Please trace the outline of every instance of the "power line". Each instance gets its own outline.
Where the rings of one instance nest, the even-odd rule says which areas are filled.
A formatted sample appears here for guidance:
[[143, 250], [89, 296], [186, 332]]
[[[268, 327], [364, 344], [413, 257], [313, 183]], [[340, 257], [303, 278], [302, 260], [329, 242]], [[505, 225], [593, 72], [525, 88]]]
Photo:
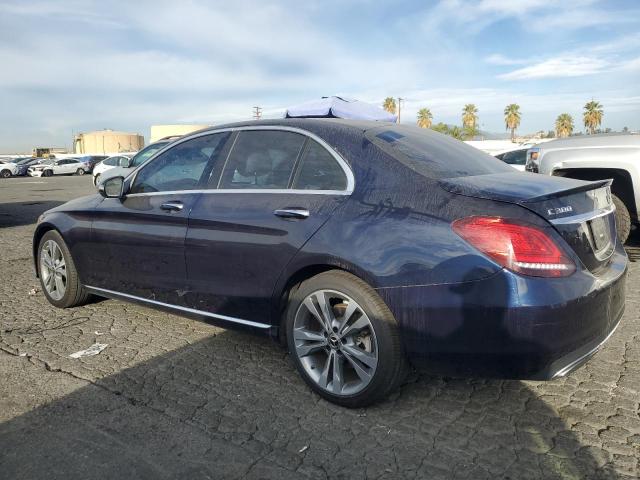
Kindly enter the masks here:
[[253, 119], [256, 120], [260, 120], [262, 116], [262, 108], [258, 106], [254, 106], [253, 109]]

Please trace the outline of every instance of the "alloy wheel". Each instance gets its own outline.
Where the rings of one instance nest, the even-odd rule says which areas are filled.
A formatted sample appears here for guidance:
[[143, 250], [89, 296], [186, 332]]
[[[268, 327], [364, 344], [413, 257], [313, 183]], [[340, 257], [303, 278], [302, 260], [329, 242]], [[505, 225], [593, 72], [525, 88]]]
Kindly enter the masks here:
[[345, 294], [334, 290], [318, 290], [307, 296], [298, 309], [294, 320], [293, 333], [296, 354], [306, 373], [319, 387], [334, 395], [344, 396], [355, 394], [364, 390], [374, 377], [378, 363], [378, 348], [374, 328], [368, 316], [357, 302]]
[[65, 295], [67, 284], [67, 271], [65, 259], [60, 246], [53, 240], [47, 240], [42, 247], [40, 257], [40, 273], [42, 277], [43, 284], [49, 296], [55, 300], [60, 300]]

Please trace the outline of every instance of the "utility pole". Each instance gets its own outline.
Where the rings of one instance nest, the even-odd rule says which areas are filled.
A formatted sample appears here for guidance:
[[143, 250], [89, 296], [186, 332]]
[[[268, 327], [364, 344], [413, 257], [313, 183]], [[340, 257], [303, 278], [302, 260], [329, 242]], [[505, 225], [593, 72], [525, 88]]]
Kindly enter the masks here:
[[262, 115], [262, 108], [258, 106], [254, 106], [253, 109], [253, 119], [258, 120], [260, 120]]
[[400, 97], [397, 98], [398, 102], [398, 116], [397, 123], [400, 124], [401, 120], [401, 104], [404, 99]]

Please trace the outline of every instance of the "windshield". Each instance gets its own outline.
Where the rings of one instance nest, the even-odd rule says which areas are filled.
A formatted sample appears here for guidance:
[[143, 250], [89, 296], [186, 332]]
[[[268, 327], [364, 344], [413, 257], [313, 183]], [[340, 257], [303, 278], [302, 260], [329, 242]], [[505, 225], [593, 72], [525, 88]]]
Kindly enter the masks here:
[[404, 164], [416, 172], [429, 178], [438, 179], [498, 173], [514, 172], [512, 168], [496, 158], [468, 145], [463, 142], [435, 132], [429, 129], [423, 129], [416, 127], [399, 125], [395, 126], [374, 128], [365, 133], [366, 138]]
[[130, 166], [134, 168], [137, 167], [143, 163], [159, 150], [166, 146], [170, 142], [157, 142], [150, 145], [146, 147], [140, 151], [132, 158]]

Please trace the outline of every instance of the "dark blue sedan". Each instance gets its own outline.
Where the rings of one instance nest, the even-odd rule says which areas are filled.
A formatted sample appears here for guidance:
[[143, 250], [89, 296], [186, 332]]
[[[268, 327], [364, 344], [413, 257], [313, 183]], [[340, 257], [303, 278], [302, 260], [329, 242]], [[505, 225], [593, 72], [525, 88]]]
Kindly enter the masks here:
[[288, 119], [233, 124], [196, 132], [166, 146], [126, 178], [114, 177], [102, 183], [99, 194], [74, 200], [43, 214], [35, 232], [33, 246], [35, 265], [47, 299], [60, 308], [78, 306], [94, 295], [130, 301], [216, 323], [267, 334], [286, 345], [301, 376], [315, 391], [332, 402], [351, 407], [367, 405], [384, 397], [401, 382], [409, 364], [446, 374], [548, 379], [564, 375], [588, 360], [615, 330], [623, 312], [627, 257], [616, 235], [609, 181], [587, 182], [515, 172], [511, 167], [456, 140], [428, 130], [388, 123], [317, 119]]

